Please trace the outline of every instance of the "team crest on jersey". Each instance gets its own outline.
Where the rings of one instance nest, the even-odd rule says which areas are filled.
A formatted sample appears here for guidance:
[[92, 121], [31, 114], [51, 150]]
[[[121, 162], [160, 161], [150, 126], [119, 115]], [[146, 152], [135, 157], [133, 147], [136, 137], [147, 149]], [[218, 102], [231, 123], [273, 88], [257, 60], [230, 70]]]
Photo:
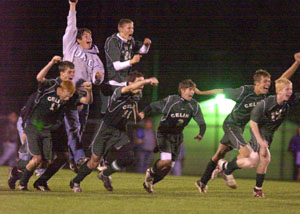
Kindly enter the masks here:
[[282, 109], [281, 109], [271, 112], [271, 120], [274, 121], [281, 119], [282, 119], [283, 115], [284, 112], [286, 112]]

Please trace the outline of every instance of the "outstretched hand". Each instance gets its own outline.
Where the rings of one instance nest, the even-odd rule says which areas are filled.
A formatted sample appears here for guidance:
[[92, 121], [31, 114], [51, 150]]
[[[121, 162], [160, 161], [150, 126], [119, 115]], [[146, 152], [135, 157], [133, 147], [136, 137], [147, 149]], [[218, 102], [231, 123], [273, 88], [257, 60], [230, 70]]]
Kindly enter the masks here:
[[159, 82], [156, 77], [151, 77], [153, 78], [149, 78], [150, 84], [151, 85], [157, 86]]
[[194, 139], [199, 141], [203, 138], [202, 137], [199, 133], [198, 135], [194, 137]]

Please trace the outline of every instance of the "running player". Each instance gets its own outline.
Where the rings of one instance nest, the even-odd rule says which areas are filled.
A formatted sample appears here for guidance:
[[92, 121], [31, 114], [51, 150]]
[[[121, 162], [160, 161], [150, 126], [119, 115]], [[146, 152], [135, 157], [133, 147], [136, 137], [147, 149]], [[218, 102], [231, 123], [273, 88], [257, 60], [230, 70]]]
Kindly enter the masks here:
[[[75, 192], [81, 192], [80, 182], [96, 168], [100, 162], [101, 158], [106, 156], [113, 147], [121, 150], [124, 148], [129, 146], [130, 142], [127, 133], [127, 125], [129, 121], [133, 121], [135, 123], [140, 119], [138, 113], [138, 107], [137, 102], [141, 99], [143, 87], [148, 84], [153, 85], [158, 85], [158, 80], [154, 77], [145, 80], [143, 76], [140, 72], [135, 71], [128, 74], [128, 85], [116, 88], [110, 100], [111, 101], [106, 113], [101, 121], [99, 128], [96, 133], [91, 145], [92, 147], [92, 152], [91, 159], [80, 167], [79, 171], [76, 177], [71, 180], [70, 185], [71, 189]], [[133, 151], [127, 148], [121, 152], [121, 157], [111, 163], [105, 170], [100, 172], [98, 176], [103, 181], [105, 188], [109, 191], [113, 191], [110, 175], [133, 163]]]
[[[196, 89], [196, 93], [201, 94], [209, 94], [224, 93], [229, 98], [235, 101], [236, 103], [231, 113], [228, 115], [223, 124], [223, 129], [225, 133], [216, 152], [210, 160], [202, 177], [195, 184], [200, 193], [206, 193], [207, 189], [207, 184], [217, 166], [219, 160], [220, 169], [217, 169], [214, 174], [217, 174], [218, 171], [222, 171], [223, 177], [229, 187], [233, 188], [237, 188], [236, 182], [233, 176], [230, 172], [230, 169], [239, 167], [237, 164], [244, 167], [253, 167], [257, 160], [255, 157], [250, 157], [252, 150], [247, 144], [243, 136], [244, 127], [250, 121], [250, 114], [252, 110], [258, 102], [266, 98], [268, 92], [271, 85], [271, 75], [266, 71], [261, 69], [256, 71], [253, 77], [254, 81], [254, 85], [246, 85], [236, 89], [218, 89], [202, 92]], [[283, 73], [280, 78], [290, 78], [298, 68], [300, 63], [300, 53], [296, 53], [294, 56], [295, 61], [290, 68]], [[239, 151], [239, 155], [228, 164], [223, 159], [228, 151], [233, 149], [237, 149]], [[237, 159], [241, 159], [241, 163], [237, 163]], [[229, 170], [226, 171], [227, 167]]]
[[163, 114], [160, 124], [157, 131], [157, 147], [160, 153], [160, 159], [157, 160], [151, 168], [147, 169], [146, 174], [145, 181], [143, 184], [145, 190], [149, 193], [154, 193], [153, 185], [161, 180], [171, 171], [174, 166], [175, 162], [179, 157], [180, 151], [180, 146], [183, 142], [183, 130], [188, 124], [192, 117], [196, 121], [200, 128], [199, 133], [193, 138], [199, 141], [203, 138], [206, 129], [206, 125], [201, 110], [200, 105], [193, 98], [194, 92], [195, 94], [196, 85], [192, 80], [188, 79], [180, 82], [179, 84], [178, 91], [179, 95], [171, 95], [162, 100], [152, 103], [145, 108], [144, 112], [140, 112], [141, 118], [153, 112]]
[[[63, 116], [63, 110], [68, 106], [68, 102], [75, 92], [74, 84], [70, 80], [60, 81], [60, 82], [56, 79], [42, 81], [39, 86], [38, 93], [34, 101], [34, 105], [31, 109], [26, 118], [24, 131], [26, 135], [26, 140], [28, 144], [28, 151], [32, 158], [26, 166], [18, 187], [19, 190], [28, 190], [27, 184], [35, 169], [39, 167], [44, 162], [46, 165], [52, 161], [52, 144], [51, 131], [56, 130], [61, 124]], [[91, 87], [91, 83], [86, 82], [81, 85], [87, 89], [87, 96], [78, 98], [79, 102], [86, 104], [90, 104], [92, 100]], [[74, 69], [74, 65], [69, 62], [65, 62], [68, 64], [66, 67]], [[50, 67], [50, 63], [42, 69], [42, 71]]]

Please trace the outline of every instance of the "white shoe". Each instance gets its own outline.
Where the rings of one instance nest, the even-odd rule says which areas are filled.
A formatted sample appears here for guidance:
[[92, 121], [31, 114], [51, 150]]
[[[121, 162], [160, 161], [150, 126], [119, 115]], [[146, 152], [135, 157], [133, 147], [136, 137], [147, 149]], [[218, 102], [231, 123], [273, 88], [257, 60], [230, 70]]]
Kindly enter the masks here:
[[212, 173], [211, 177], [211, 181], [212, 180], [216, 179], [219, 174], [221, 174], [222, 171], [217, 167], [216, 168]]
[[231, 189], [235, 189], [237, 188], [237, 184], [235, 180], [233, 175], [232, 174], [228, 175], [226, 175], [223, 171], [222, 173], [223, 179], [224, 179], [228, 187], [233, 188]]

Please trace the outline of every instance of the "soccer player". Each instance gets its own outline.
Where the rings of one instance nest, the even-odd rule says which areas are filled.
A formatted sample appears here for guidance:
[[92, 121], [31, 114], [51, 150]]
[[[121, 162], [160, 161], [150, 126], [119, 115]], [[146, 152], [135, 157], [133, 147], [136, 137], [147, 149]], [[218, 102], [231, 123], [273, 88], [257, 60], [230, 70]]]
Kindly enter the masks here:
[[98, 176], [103, 182], [105, 187], [108, 191], [113, 191], [110, 175], [133, 163], [133, 153], [129, 148], [130, 142], [127, 133], [127, 124], [131, 121], [135, 123], [140, 119], [138, 113], [138, 106], [137, 102], [141, 99], [143, 87], [148, 84], [153, 85], [157, 85], [158, 81], [155, 77], [144, 79], [143, 75], [139, 72], [135, 71], [128, 74], [128, 82], [127, 86], [123, 86], [116, 88], [112, 96], [111, 97], [110, 104], [103, 118], [92, 142], [91, 147], [92, 152], [91, 159], [80, 167], [79, 171], [76, 177], [71, 180], [70, 185], [71, 189], [75, 192], [81, 192], [80, 182], [96, 168], [100, 162], [101, 158], [106, 156], [113, 147], [118, 149], [121, 151], [121, 155], [118, 159], [113, 161], [105, 170], [100, 172]]
[[149, 193], [154, 193], [153, 185], [161, 180], [171, 171], [174, 166], [175, 162], [179, 157], [180, 151], [180, 146], [183, 142], [183, 130], [188, 124], [192, 117], [196, 121], [200, 128], [199, 134], [196, 135], [194, 139], [200, 141], [205, 133], [206, 125], [201, 110], [200, 105], [193, 98], [194, 92], [195, 94], [196, 85], [192, 80], [188, 79], [180, 82], [179, 84], [178, 91], [179, 95], [171, 95], [162, 100], [152, 103], [144, 109], [144, 111], [140, 113], [141, 118], [153, 112], [163, 114], [160, 124], [157, 131], [157, 146], [160, 153], [160, 159], [157, 160], [151, 168], [147, 169], [146, 174], [145, 181], [143, 184], [145, 190]]
[[145, 38], [143, 42], [138, 41], [134, 39], [133, 35], [134, 31], [134, 24], [132, 20], [128, 19], [121, 19], [118, 24], [118, 32], [107, 38], [104, 46], [106, 58], [106, 70], [107, 78], [100, 92], [101, 96], [101, 112], [103, 115], [106, 111], [110, 97], [115, 88], [121, 86], [126, 86], [126, 79], [129, 73], [133, 71], [132, 65], [139, 63], [143, 54], [147, 54], [149, 50], [151, 44], [151, 40], [149, 38]]
[[[104, 78], [104, 67], [98, 55], [99, 51], [96, 45], [93, 44], [91, 29], [83, 28], [77, 29], [76, 22], [76, 7], [78, 0], [74, 2], [69, 1], [70, 8], [67, 20], [67, 25], [65, 33], [63, 37], [63, 60], [73, 62], [75, 66], [75, 73], [73, 81], [77, 89], [84, 91], [86, 90], [80, 86], [84, 82], [92, 82], [93, 84], [100, 85]], [[88, 116], [89, 110], [89, 105], [83, 105], [82, 110], [67, 110], [65, 116], [66, 128], [68, 135], [68, 143], [76, 165], [84, 160], [85, 156], [81, 140], [82, 136]]]
[[293, 93], [292, 84], [289, 80], [285, 78], [281, 78], [276, 81], [276, 95], [270, 96], [264, 100], [257, 104], [251, 113], [250, 126], [251, 138], [250, 143], [253, 147], [255, 152], [259, 152], [259, 163], [257, 167], [256, 176], [256, 185], [253, 193], [255, 197], [264, 197], [264, 194], [262, 190], [262, 186], [265, 178], [266, 171], [271, 159], [271, 155], [269, 149], [272, 142], [273, 136], [275, 132], [279, 127], [287, 116], [289, 111], [290, 107], [298, 103], [300, 99], [300, 93]]
[[[28, 164], [27, 164], [22, 177], [18, 186], [18, 190], [28, 190], [27, 185], [29, 180], [32, 175], [34, 170], [43, 164], [48, 165], [52, 160], [52, 140], [51, 131], [56, 130], [61, 125], [63, 117], [64, 110], [70, 102], [70, 99], [73, 95], [75, 91], [75, 87], [71, 80], [59, 81], [55, 78], [50, 80], [46, 80], [40, 83], [37, 96], [35, 97], [34, 104], [29, 113], [25, 121], [25, 126], [24, 131], [26, 135], [26, 140], [28, 144], [28, 152], [32, 157]], [[85, 82], [81, 85], [87, 90], [86, 97], [80, 97], [75, 101], [85, 104], [90, 104], [92, 100], [91, 83]], [[42, 69], [42, 70], [51, 67], [51, 62]], [[71, 65], [74, 70], [74, 65], [70, 62], [66, 63]], [[71, 104], [76, 105], [75, 102]]]
[[[244, 128], [250, 119], [250, 115], [252, 110], [258, 102], [266, 98], [268, 92], [271, 85], [271, 75], [266, 71], [261, 69], [256, 71], [253, 77], [254, 81], [254, 85], [245, 85], [235, 89], [228, 88], [226, 89], [217, 89], [203, 92], [196, 90], [196, 94], [208, 94], [224, 93], [229, 98], [237, 102], [232, 111], [226, 118], [223, 124], [224, 135], [215, 154], [213, 156], [209, 162], [203, 175], [195, 184], [200, 193], [207, 193], [207, 182], [220, 171], [227, 185], [231, 188], [237, 188], [236, 182], [233, 176], [230, 172], [231, 168], [246, 167], [250, 168], [254, 166], [258, 158], [249, 154], [253, 154], [251, 149], [246, 142], [243, 136]], [[280, 78], [290, 78], [298, 68], [300, 63], [300, 53], [296, 53], [294, 56], [295, 62], [282, 74]], [[223, 160], [227, 152], [233, 149], [237, 149], [240, 154], [229, 163]], [[240, 159], [238, 163], [236, 159]], [[217, 164], [219, 165], [217, 170]]]

